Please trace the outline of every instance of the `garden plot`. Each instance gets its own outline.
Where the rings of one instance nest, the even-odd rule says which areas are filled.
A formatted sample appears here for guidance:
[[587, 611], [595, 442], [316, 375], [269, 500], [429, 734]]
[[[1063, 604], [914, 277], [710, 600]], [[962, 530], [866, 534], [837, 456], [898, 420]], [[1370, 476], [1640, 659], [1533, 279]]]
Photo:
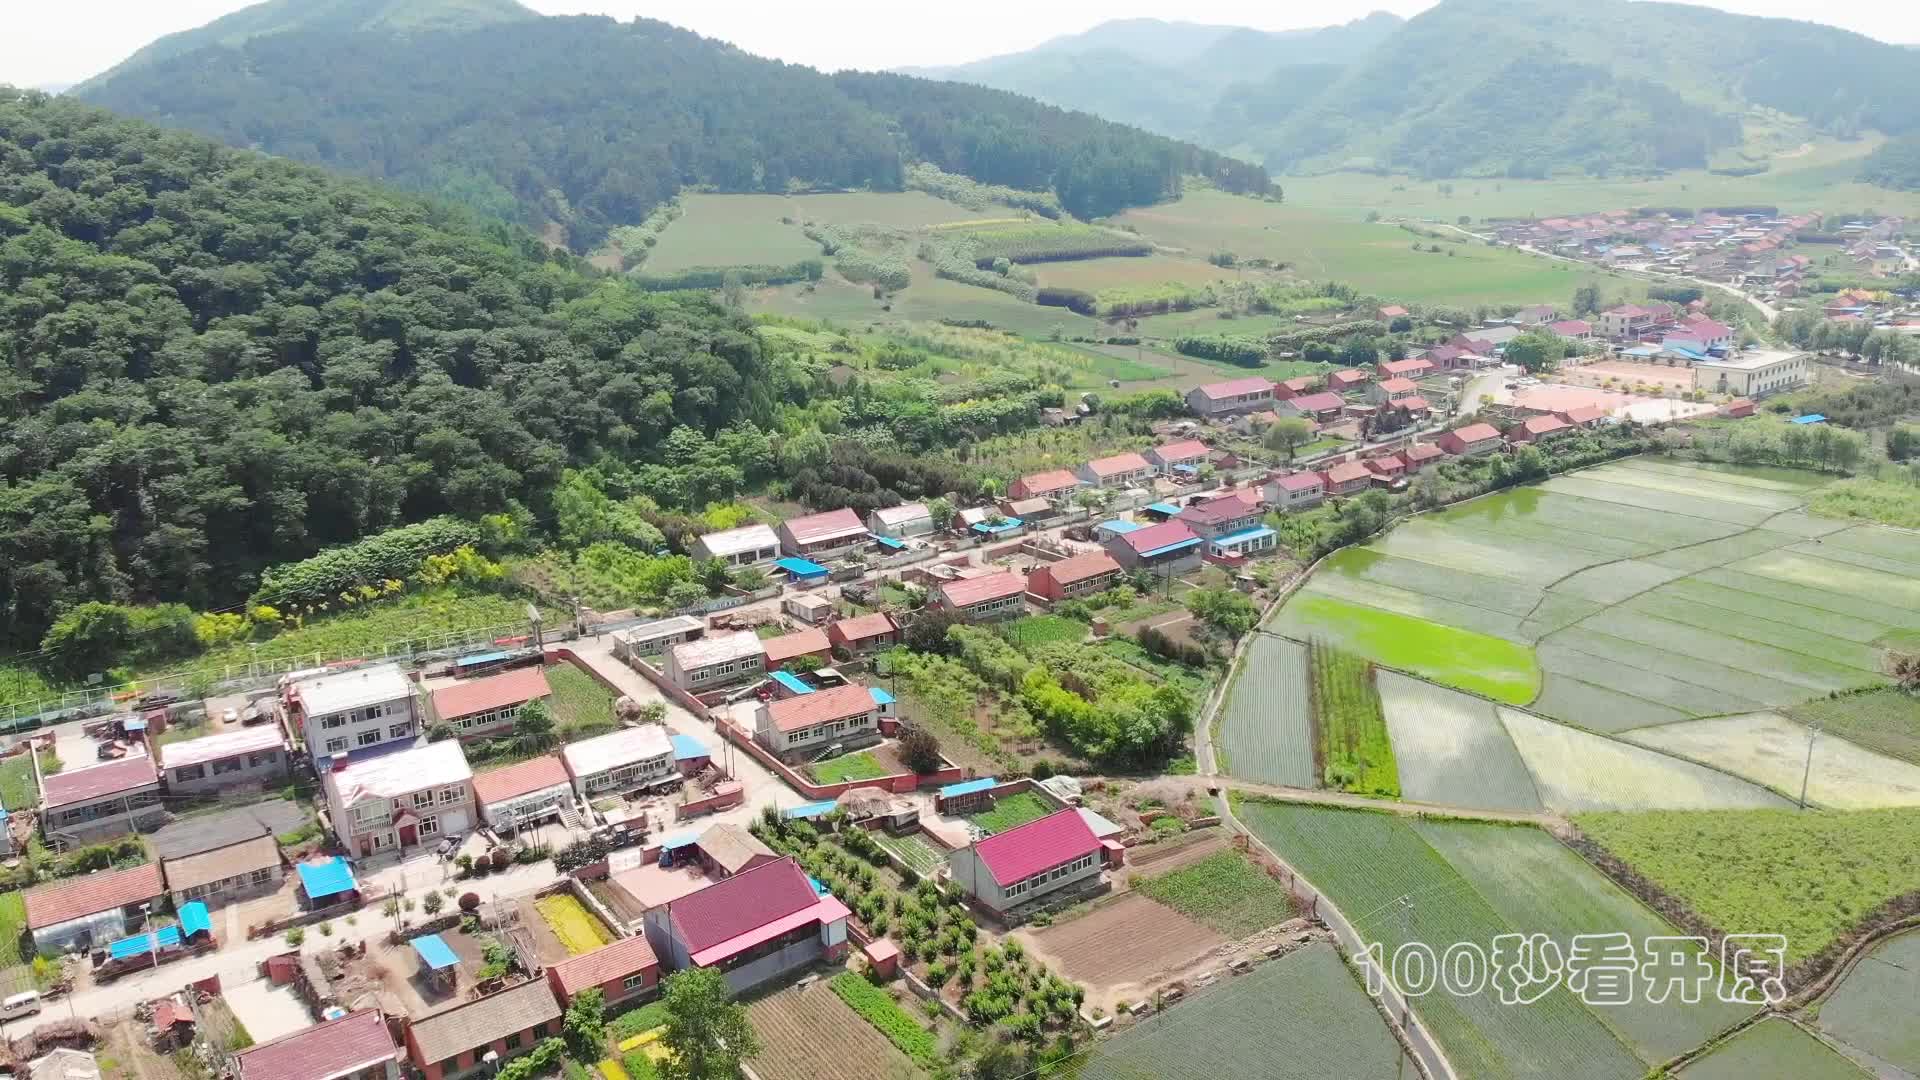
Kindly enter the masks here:
[[[1610, 732], [1686, 719], [1688, 714], [1652, 701], [1608, 688], [1556, 670], [1553, 666], [1546, 649], [1542, 649], [1541, 658], [1546, 670], [1541, 694], [1531, 706], [1535, 711], [1593, 731]], [[1575, 672], [1584, 672], [1586, 668], [1576, 666]]]
[[1867, 1080], [1867, 1075], [1834, 1050], [1786, 1019], [1772, 1018], [1760, 1022], [1679, 1072], [1679, 1080]]
[[1870, 750], [1920, 765], [1920, 698], [1892, 686], [1864, 692], [1808, 702], [1790, 709], [1790, 717], [1802, 723], [1820, 723], [1824, 730]]
[[1590, 729], [1610, 732], [1692, 716], [1715, 715], [1736, 710], [1758, 710], [1765, 703], [1729, 694], [1725, 687], [1736, 682], [1723, 679], [1719, 687], [1713, 688], [1663, 674], [1634, 664], [1598, 656], [1564, 642], [1586, 642], [1588, 638], [1562, 635], [1540, 645], [1537, 651], [1542, 668], [1551, 675], [1577, 679], [1603, 687], [1631, 687], [1634, 695], [1660, 711], [1661, 718], [1635, 724], [1633, 715], [1564, 716], [1537, 705], [1537, 710], [1574, 721]]
[[1501, 638], [1309, 592], [1295, 597], [1279, 612], [1272, 628], [1298, 640], [1323, 638], [1340, 647], [1365, 655], [1384, 665], [1519, 705], [1531, 700], [1538, 692], [1539, 670], [1530, 649]]
[[1920, 931], [1912, 931], [1878, 945], [1855, 966], [1820, 1008], [1818, 1025], [1829, 1036], [1880, 1061], [1914, 1074], [1920, 1074], [1920, 1026], [1914, 1020], [1914, 1003], [1920, 1000]]
[[1376, 674], [1404, 798], [1410, 800], [1455, 806], [1524, 811], [1540, 811], [1541, 803], [1532, 779], [1495, 712], [1495, 707], [1487, 701], [1384, 670]]
[[1699, 761], [1783, 792], [1798, 792], [1804, 772], [1810, 802], [1838, 809], [1863, 809], [1898, 806], [1920, 806], [1920, 767], [1879, 754], [1829, 734], [1814, 739], [1810, 771], [1806, 761], [1810, 730], [1776, 713], [1762, 713], [1695, 720], [1628, 732], [1623, 737], [1663, 752]]
[[801, 986], [778, 989], [751, 1002], [746, 1008], [749, 1022], [763, 1044], [762, 1052], [750, 1060], [753, 1073], [767, 1080], [817, 1080], [822, 1077], [853, 1076], [906, 1080], [924, 1075], [887, 1037], [846, 1004], [824, 979]]
[[[1563, 726], [1519, 710], [1502, 708], [1499, 714], [1520, 755], [1533, 776], [1544, 806], [1558, 811], [1751, 808], [1788, 805], [1786, 799], [1722, 772], [1658, 752]], [[1645, 731], [1661, 732], [1669, 725]]]
[[1230, 939], [1142, 894], [1132, 893], [1046, 928], [1018, 933], [1049, 966], [1058, 969], [1064, 977], [1089, 985], [1091, 999], [1106, 1008], [1121, 1000], [1140, 1000], [1147, 988], [1180, 967], [1230, 943]]
[[1226, 757], [1222, 767], [1231, 774], [1260, 782], [1306, 788], [1317, 784], [1314, 763], [1313, 734], [1308, 693], [1307, 648], [1303, 645], [1262, 635], [1250, 642], [1240, 671], [1221, 709], [1219, 748]]
[[1639, 508], [1646, 512], [1699, 518], [1747, 528], [1757, 527], [1780, 511], [1775, 509], [1658, 490], [1631, 484], [1607, 482], [1584, 472], [1557, 477], [1541, 484], [1544, 491]]

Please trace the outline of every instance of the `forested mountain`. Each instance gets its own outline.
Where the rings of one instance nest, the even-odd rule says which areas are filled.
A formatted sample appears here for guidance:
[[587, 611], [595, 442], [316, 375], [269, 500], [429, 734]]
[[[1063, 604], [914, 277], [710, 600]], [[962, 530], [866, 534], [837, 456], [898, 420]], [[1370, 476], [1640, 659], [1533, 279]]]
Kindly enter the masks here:
[[1920, 135], [1910, 135], [1889, 140], [1880, 146], [1863, 164], [1860, 178], [1868, 183], [1899, 190], [1920, 190]]
[[[1280, 32], [1145, 19], [1113, 20], [1076, 35], [1053, 39], [1031, 50], [950, 67], [902, 69], [908, 73], [998, 88], [1182, 138], [1212, 134], [1212, 113], [1223, 99], [1240, 97], [1240, 84], [1257, 84], [1284, 67], [1301, 64], [1343, 65], [1359, 59], [1403, 23], [1396, 15], [1377, 13], [1341, 26]], [[1238, 140], [1228, 138], [1208, 143], [1224, 147]]]
[[404, 184], [538, 227], [557, 222], [576, 252], [595, 247], [612, 225], [635, 223], [685, 185], [772, 193], [807, 187], [899, 189], [906, 164], [919, 159], [984, 181], [1055, 192], [1072, 213], [1091, 217], [1178, 194], [1182, 174], [1204, 174], [1231, 191], [1266, 191], [1265, 170], [1192, 146], [1086, 115], [1068, 113], [1004, 92], [890, 75], [827, 74], [771, 61], [656, 21], [555, 16], [450, 32], [396, 33], [319, 27], [279, 32], [157, 60], [83, 88], [80, 96], [124, 113], [197, 130], [227, 142]]
[[781, 400], [805, 400], [742, 318], [701, 299], [659, 297], [577, 268], [571, 256], [547, 253], [532, 236], [283, 160], [231, 149], [35, 92], [0, 91], [0, 638], [5, 644], [31, 646], [60, 607], [84, 600], [178, 600], [204, 607], [245, 597], [263, 567], [398, 524], [452, 511], [469, 517], [521, 505], [540, 514], [563, 467], [609, 454], [637, 462], [656, 456], [679, 424], [707, 434], [750, 421], [769, 425]]

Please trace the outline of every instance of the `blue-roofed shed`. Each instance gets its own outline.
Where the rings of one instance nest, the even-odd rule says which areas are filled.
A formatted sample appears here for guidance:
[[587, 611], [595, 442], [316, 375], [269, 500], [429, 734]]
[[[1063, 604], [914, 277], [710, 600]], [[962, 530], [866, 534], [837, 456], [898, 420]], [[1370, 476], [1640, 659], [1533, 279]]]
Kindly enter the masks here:
[[944, 786], [937, 793], [943, 798], [947, 798], [974, 793], [990, 789], [997, 786], [997, 779], [990, 777], [971, 780]]
[[212, 933], [210, 914], [206, 904], [201, 901], [192, 901], [179, 908], [180, 926], [189, 937], [197, 933]]
[[771, 673], [771, 679], [784, 691], [789, 695], [796, 696], [814, 693], [814, 688], [793, 674], [782, 669]]
[[1192, 537], [1145, 551], [1140, 553], [1141, 558], [1148, 559], [1177, 552], [1197, 546], [1202, 543], [1202, 539], [1198, 537]]
[[698, 833], [693, 831], [685, 831], [663, 838], [660, 843], [663, 850], [672, 850], [697, 844], [698, 838]]
[[837, 808], [839, 804], [834, 800], [824, 800], [804, 804], [787, 809], [783, 812], [783, 816], [789, 819], [798, 819], [803, 820], [824, 816]]
[[1179, 507], [1167, 502], [1155, 502], [1143, 508], [1146, 512], [1164, 519], [1176, 516], [1181, 512]]
[[869, 687], [870, 695], [875, 704], [882, 706], [894, 704], [895, 700], [894, 696], [886, 690], [878, 687]]
[[891, 550], [904, 550], [907, 545], [905, 541], [873, 532], [866, 534], [882, 547]]
[[343, 857], [335, 856], [330, 860], [319, 862], [306, 862], [298, 864], [296, 868], [303, 890], [309, 899], [316, 903], [357, 890], [357, 885], [350, 866]]
[[162, 949], [180, 946], [181, 941], [180, 930], [178, 926], [167, 926], [152, 934], [144, 934], [112, 942], [109, 946], [110, 958], [116, 960], [126, 959]]
[[1136, 531], [1144, 527], [1140, 523], [1116, 519], [1100, 523], [1095, 528], [1095, 532], [1103, 539]]
[[686, 735], [676, 734], [670, 736], [670, 741], [676, 761], [694, 760], [712, 757], [711, 749], [695, 737]]
[[796, 581], [814, 581], [826, 578], [829, 572], [828, 568], [806, 559], [794, 557], [787, 557], [776, 560], [774, 564], [776, 568], [787, 574], [790, 579]]
[[1805, 425], [1819, 424], [1826, 422], [1826, 417], [1822, 414], [1808, 414], [1792, 418], [1789, 422], [1794, 424]]
[[994, 803], [990, 793], [999, 785], [997, 779], [989, 777], [960, 782], [944, 786], [937, 791], [935, 805], [937, 811], [944, 814], [959, 815], [974, 813], [988, 808]]
[[433, 971], [441, 971], [456, 967], [458, 963], [458, 957], [438, 934], [430, 934], [411, 939], [411, 945], [425, 965]]
[[1007, 533], [1023, 528], [1024, 524], [1023, 519], [1012, 517], [1002, 518], [998, 523], [990, 522], [978, 522], [971, 525], [971, 530], [980, 533], [991, 536]]

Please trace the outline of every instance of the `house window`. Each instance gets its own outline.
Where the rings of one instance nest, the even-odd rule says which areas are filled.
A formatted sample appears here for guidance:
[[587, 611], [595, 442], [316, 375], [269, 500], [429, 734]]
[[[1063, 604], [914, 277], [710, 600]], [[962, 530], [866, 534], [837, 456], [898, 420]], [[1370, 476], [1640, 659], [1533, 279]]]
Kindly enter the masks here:
[[271, 868], [260, 868], [251, 872], [250, 879], [251, 883], [256, 885], [260, 884], [264, 884], [272, 880], [273, 873]]
[[549, 1033], [549, 1024], [544, 1021], [534, 1026], [532, 1033], [536, 1041], [545, 1039]]
[[456, 787], [447, 787], [440, 790], [438, 800], [441, 805], [450, 805], [462, 801], [463, 796], [462, 789]]
[[401, 724], [391, 725], [388, 729], [388, 734], [390, 738], [399, 739], [405, 738], [409, 736], [411, 732], [411, 724]]
[[248, 755], [248, 767], [256, 767], [276, 763], [278, 759], [278, 752], [269, 750]]
[[345, 726], [347, 722], [346, 716], [339, 714], [324, 716], [320, 723], [320, 727], [324, 729], [333, 729]]
[[623, 981], [623, 989], [630, 991], [636, 990], [642, 988], [645, 984], [645, 977], [644, 973], [637, 973], [627, 976]]
[[511, 1051], [519, 1048], [522, 1044], [522, 1036], [520, 1032], [514, 1032], [506, 1036], [504, 1040], [504, 1046], [506, 1050]]
[[180, 782], [198, 780], [206, 777], [205, 765], [194, 765], [178, 768], [175, 773], [175, 779]]
[[357, 745], [364, 746], [374, 745], [382, 740], [381, 732], [376, 728], [360, 732], [356, 737]]
[[241, 771], [243, 766], [239, 759], [235, 758], [217, 760], [212, 763], [212, 770], [215, 775]]
[[440, 823], [438, 817], [422, 818], [419, 825], [419, 835], [424, 836], [438, 834], [440, 830]]
[[433, 799], [433, 792], [424, 790], [413, 793], [412, 802], [415, 807], [422, 807], [431, 806]]
[[348, 749], [348, 740], [343, 737], [328, 739], [326, 746], [326, 751], [330, 754], [344, 752]]

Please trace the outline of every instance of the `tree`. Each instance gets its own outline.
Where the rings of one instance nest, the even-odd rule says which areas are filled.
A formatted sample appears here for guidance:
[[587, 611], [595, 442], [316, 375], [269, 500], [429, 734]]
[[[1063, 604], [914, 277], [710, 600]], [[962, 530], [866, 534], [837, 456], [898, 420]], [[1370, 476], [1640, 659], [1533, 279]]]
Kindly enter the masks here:
[[1269, 426], [1263, 437], [1263, 445], [1270, 450], [1284, 452], [1288, 461], [1292, 463], [1299, 447], [1308, 444], [1313, 439], [1313, 427], [1307, 420], [1296, 417], [1284, 417]]
[[605, 1050], [606, 1032], [604, 997], [601, 988], [590, 987], [575, 994], [566, 1011], [563, 1022], [563, 1035], [573, 1056], [579, 1061], [595, 1061]]
[[444, 897], [437, 891], [430, 891], [422, 899], [421, 904], [423, 912], [430, 918], [438, 915], [445, 905]]
[[938, 771], [942, 762], [937, 738], [927, 729], [917, 725], [909, 725], [900, 733], [899, 744], [903, 761], [917, 774], [928, 774]]
[[524, 704], [515, 718], [513, 726], [513, 736], [520, 747], [526, 752], [538, 752], [552, 745], [555, 740], [555, 725], [547, 699], [535, 699]]
[[1895, 425], [1886, 435], [1886, 452], [1889, 459], [1895, 461], [1903, 461], [1920, 455], [1920, 428], [1906, 425]]
[[1576, 287], [1573, 293], [1571, 306], [1573, 314], [1577, 317], [1594, 314], [1601, 310], [1602, 303], [1600, 290], [1597, 285], [1589, 283]]
[[1902, 689], [1911, 694], [1920, 694], [1920, 652], [1890, 650], [1885, 655], [1884, 666], [1886, 671]]
[[1186, 605], [1195, 617], [1234, 638], [1244, 635], [1254, 627], [1258, 620], [1258, 613], [1253, 604], [1243, 594], [1231, 589], [1196, 589], [1185, 597]]
[[903, 628], [902, 640], [905, 647], [914, 652], [941, 655], [952, 655], [955, 647], [948, 638], [947, 629], [953, 626], [966, 624], [965, 618], [958, 613], [942, 609], [924, 609]]
[[670, 1052], [657, 1066], [664, 1080], [732, 1080], [738, 1074], [740, 1063], [760, 1052], [762, 1045], [750, 1025], [744, 1008], [732, 1001], [724, 974], [713, 968], [689, 968], [666, 978], [664, 985], [664, 1001], [668, 1019], [663, 1042]]
[[1538, 332], [1529, 332], [1518, 336], [1508, 342], [1503, 356], [1508, 362], [1517, 364], [1530, 374], [1540, 374], [1554, 371], [1565, 354], [1565, 343], [1555, 335]]
[[937, 532], [944, 532], [951, 527], [954, 514], [954, 507], [952, 501], [943, 496], [927, 499], [925, 505]]
[[667, 714], [665, 703], [657, 701], [649, 701], [640, 707], [638, 717], [640, 722], [648, 724], [664, 724]]
[[122, 659], [133, 639], [133, 619], [129, 610], [118, 605], [96, 602], [79, 604], [58, 618], [41, 641], [47, 667], [75, 679], [104, 670]]

